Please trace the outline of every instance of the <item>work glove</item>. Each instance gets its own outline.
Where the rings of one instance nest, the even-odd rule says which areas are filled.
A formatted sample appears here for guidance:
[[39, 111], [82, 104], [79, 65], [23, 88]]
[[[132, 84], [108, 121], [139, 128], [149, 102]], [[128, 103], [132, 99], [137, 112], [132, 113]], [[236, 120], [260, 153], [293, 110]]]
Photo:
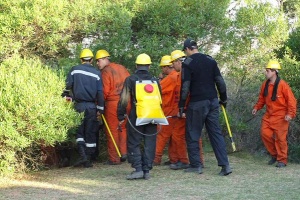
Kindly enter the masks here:
[[62, 92], [61, 97], [65, 97], [69, 95], [67, 92], [63, 91], [63, 94]]
[[227, 102], [228, 101], [224, 101], [220, 100], [219, 103], [221, 106], [222, 104], [224, 108], [226, 108]]
[[102, 115], [104, 114], [104, 110], [98, 109], [97, 110], [97, 120], [99, 123], [99, 125], [103, 125]]
[[62, 97], [66, 99], [66, 101], [72, 102], [72, 96], [70, 95], [70, 91], [68, 90], [64, 90], [62, 94], [61, 95]]
[[71, 95], [70, 96], [70, 91], [68, 90], [63, 90], [62, 94], [60, 95], [63, 97], [70, 97]]
[[104, 108], [103, 110], [99, 109], [97, 109], [97, 111], [100, 115], [104, 114]]

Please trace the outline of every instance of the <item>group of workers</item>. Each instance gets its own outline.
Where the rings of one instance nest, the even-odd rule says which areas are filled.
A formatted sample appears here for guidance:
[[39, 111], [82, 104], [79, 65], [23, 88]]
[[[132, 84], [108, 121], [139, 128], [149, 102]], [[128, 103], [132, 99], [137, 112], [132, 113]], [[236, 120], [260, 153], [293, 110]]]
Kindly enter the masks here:
[[[204, 124], [207, 131], [210, 142], [221, 170], [218, 175], [225, 176], [232, 173], [226, 150], [226, 146], [219, 122], [219, 111], [220, 105], [226, 108], [227, 98], [226, 85], [215, 60], [211, 57], [199, 52], [197, 42], [191, 39], [186, 39], [182, 50], [175, 50], [169, 54], [162, 57], [159, 64], [162, 71], [161, 78], [154, 77], [149, 71], [152, 62], [150, 57], [145, 53], [138, 55], [135, 62], [137, 70], [131, 75], [124, 66], [111, 62], [109, 53], [105, 50], [98, 50], [95, 57], [98, 70], [92, 66], [94, 56], [91, 50], [83, 49], [80, 55], [81, 64], [73, 67], [68, 74], [66, 82], [66, 88], [74, 102], [76, 111], [84, 114], [84, 118], [77, 131], [76, 141], [80, 157], [74, 166], [92, 167], [90, 159], [97, 147], [97, 136], [99, 132], [99, 118], [106, 124], [105, 131], [107, 139], [108, 161], [104, 164], [118, 165], [127, 160], [135, 170], [125, 177], [129, 180], [150, 178], [150, 171], [154, 165], [160, 165], [165, 147], [168, 143], [169, 168], [175, 170], [182, 169], [186, 172], [203, 173], [204, 160], [201, 134]], [[295, 115], [296, 109], [294, 105], [296, 101], [288, 85], [277, 76], [279, 67], [273, 63], [273, 65], [268, 65], [266, 74], [268, 81], [263, 85], [259, 99], [252, 112], [253, 115], [266, 104], [267, 110], [262, 127], [262, 139], [272, 157], [269, 165], [278, 161], [277, 167], [284, 167], [287, 162], [287, 149], [286, 138], [288, 123]], [[168, 125], [162, 125], [158, 122], [143, 120], [149, 112], [157, 112], [155, 102], [159, 102]], [[147, 105], [143, 105], [143, 99], [153, 99], [152, 108], [144, 110]], [[271, 123], [273, 119], [279, 122], [278, 126]], [[285, 112], [284, 121], [280, 116]]]

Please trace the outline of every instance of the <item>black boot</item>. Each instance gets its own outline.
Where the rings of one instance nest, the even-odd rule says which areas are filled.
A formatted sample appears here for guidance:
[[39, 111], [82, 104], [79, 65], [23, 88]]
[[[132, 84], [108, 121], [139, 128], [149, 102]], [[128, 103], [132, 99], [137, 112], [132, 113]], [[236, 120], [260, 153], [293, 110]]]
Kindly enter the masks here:
[[127, 159], [127, 154], [125, 154], [121, 156], [120, 160], [121, 162], [125, 162]]
[[226, 165], [224, 165], [219, 173], [220, 176], [226, 176], [232, 173], [231, 167], [228, 165], [224, 166]]
[[272, 157], [270, 161], [268, 161], [268, 165], [273, 165], [277, 160], [277, 158], [276, 157]]
[[87, 160], [83, 165], [83, 167], [88, 168], [93, 167], [92, 163], [91, 162], [91, 156], [89, 155], [87, 155]]
[[83, 145], [78, 145], [78, 152], [80, 156], [80, 157], [77, 161], [73, 166], [76, 167], [84, 166], [88, 161], [85, 151], [85, 146]]

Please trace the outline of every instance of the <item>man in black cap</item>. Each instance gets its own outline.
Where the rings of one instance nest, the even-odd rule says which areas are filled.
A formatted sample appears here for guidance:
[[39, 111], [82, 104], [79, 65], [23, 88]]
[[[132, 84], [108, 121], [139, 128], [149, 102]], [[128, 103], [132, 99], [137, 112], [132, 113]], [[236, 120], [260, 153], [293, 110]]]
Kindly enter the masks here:
[[[216, 157], [218, 162], [218, 166], [223, 167], [218, 175], [225, 176], [232, 173], [229, 163], [227, 154], [225, 141], [221, 131], [219, 120], [219, 104], [222, 104], [225, 108], [227, 99], [226, 85], [221, 75], [216, 61], [211, 57], [205, 54], [199, 53], [197, 43], [191, 39], [184, 40], [183, 50], [186, 54], [188, 56], [182, 64], [182, 82], [179, 106], [180, 116], [187, 118], [186, 123], [186, 136], [187, 146], [190, 163], [190, 167], [184, 170], [186, 172], [194, 172], [202, 174], [202, 170], [199, 152], [199, 141], [204, 124], [208, 133], [209, 138]], [[189, 95], [190, 100], [185, 114], [184, 106]], [[220, 102], [218, 99], [218, 92], [220, 96]]]

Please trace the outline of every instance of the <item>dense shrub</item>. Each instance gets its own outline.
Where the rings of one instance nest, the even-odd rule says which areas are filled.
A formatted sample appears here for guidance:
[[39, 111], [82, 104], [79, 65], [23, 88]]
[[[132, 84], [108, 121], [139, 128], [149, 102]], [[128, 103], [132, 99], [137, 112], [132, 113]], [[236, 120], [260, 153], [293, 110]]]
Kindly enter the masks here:
[[[232, 130], [238, 149], [249, 149], [253, 151], [261, 151], [263, 147], [259, 134], [261, 114], [251, 120], [251, 109], [257, 99], [260, 85], [264, 78], [262, 71], [264, 66], [268, 59], [275, 56], [274, 49], [279, 49], [287, 39], [289, 28], [283, 9], [277, 8], [268, 3], [259, 1], [201, 0], [177, 1], [167, 0], [162, 1], [154, 0], [119, 0], [115, 1], [105, 0], [75, 1], [65, 0], [1, 0], [0, 5], [0, 57], [1, 69], [0, 136], [4, 138], [0, 143], [0, 170], [12, 170], [21, 162], [16, 162], [16, 151], [19, 158], [31, 157], [42, 141], [49, 144], [65, 140], [67, 129], [75, 126], [79, 120], [70, 105], [66, 104], [59, 96], [63, 86], [65, 75], [71, 67], [78, 63], [78, 55], [82, 48], [87, 47], [91, 48], [95, 54], [98, 49], [106, 49], [111, 55], [111, 59], [126, 66], [132, 73], [135, 69], [135, 58], [139, 53], [148, 53], [152, 59], [151, 72], [157, 75], [161, 70], [158, 66], [160, 58], [176, 49], [181, 49], [183, 40], [188, 37], [196, 39], [202, 52], [210, 55], [217, 52], [215, 46], [220, 47], [220, 52], [214, 56], [218, 62], [227, 83], [229, 100], [227, 108]], [[298, 60], [297, 43], [293, 39], [298, 37], [298, 31], [294, 31], [294, 36], [287, 41], [285, 49], [291, 51], [290, 58], [281, 52], [280, 57], [283, 61], [282, 77], [288, 81], [299, 99], [299, 63], [293, 59], [294, 55]], [[290, 145], [299, 141], [299, 115], [291, 124], [289, 140]], [[45, 66], [49, 66], [60, 73], [54, 73]], [[224, 133], [227, 132], [225, 123], [222, 121]], [[24, 156], [20, 156], [19, 152], [24, 152]], [[296, 9], [300, 3], [295, 4]]]
[[[67, 140], [67, 132], [69, 128], [78, 125], [81, 118], [72, 108], [71, 104], [66, 102], [61, 96], [62, 89], [64, 88], [64, 81], [59, 78], [53, 71], [40, 63], [39, 59], [21, 59], [17, 57], [13, 57], [0, 64], [0, 135], [1, 139], [0, 146], [0, 174], [14, 171], [18, 165], [22, 165], [23, 163], [16, 162], [15, 152], [22, 152], [26, 147], [43, 144], [48, 145], [53, 145], [57, 142], [61, 142]], [[29, 155], [24, 157], [31, 157]]]

